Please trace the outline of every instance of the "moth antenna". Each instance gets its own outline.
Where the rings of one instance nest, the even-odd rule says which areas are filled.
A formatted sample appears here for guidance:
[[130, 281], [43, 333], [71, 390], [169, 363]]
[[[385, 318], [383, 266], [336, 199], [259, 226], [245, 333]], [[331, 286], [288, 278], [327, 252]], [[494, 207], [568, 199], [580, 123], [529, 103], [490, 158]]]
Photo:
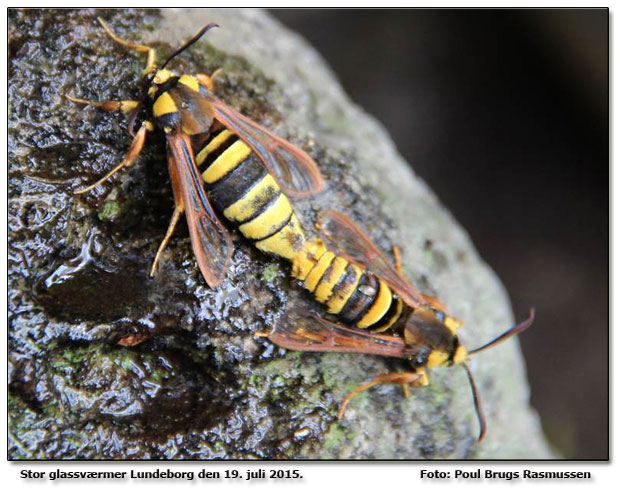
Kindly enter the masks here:
[[215, 23], [209, 23], [202, 28], [195, 36], [178, 49], [171, 54], [163, 64], [160, 69], [164, 69], [169, 62], [175, 57], [188, 48], [196, 42], [209, 30], [214, 27], [219, 27], [219, 24]]
[[513, 336], [517, 335], [525, 330], [532, 325], [535, 317], [535, 310], [532, 308], [529, 313], [528, 318], [512, 327], [502, 334], [501, 335], [480, 347], [469, 351], [469, 354], [474, 354], [479, 353], [504, 341]]
[[481, 401], [472, 373], [467, 364], [463, 363], [462, 365], [466, 372], [468, 377], [472, 393], [475, 408], [477, 417], [479, 422], [480, 430], [478, 442], [481, 442], [484, 438], [486, 434], [487, 426]]

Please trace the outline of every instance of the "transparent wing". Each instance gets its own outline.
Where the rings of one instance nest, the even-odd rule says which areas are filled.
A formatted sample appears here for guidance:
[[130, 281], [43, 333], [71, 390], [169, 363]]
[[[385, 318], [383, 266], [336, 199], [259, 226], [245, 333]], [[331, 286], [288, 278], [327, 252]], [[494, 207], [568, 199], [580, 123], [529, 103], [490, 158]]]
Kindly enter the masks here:
[[331, 250], [364, 267], [387, 282], [400, 297], [411, 307], [430, 304], [427, 297], [421, 293], [401, 274], [395, 268], [392, 263], [376, 246], [357, 224], [348, 217], [338, 212], [329, 210], [321, 212], [317, 227], [326, 246]]
[[258, 156], [272, 175], [279, 183], [284, 193], [293, 198], [300, 198], [309, 197], [316, 194], [324, 188], [324, 182], [320, 172], [314, 160], [304, 151], [263, 127], [213, 96], [208, 96], [213, 108], [213, 115], [218, 121], [230, 130], [236, 133]]
[[200, 269], [208, 285], [212, 288], [217, 287], [225, 276], [229, 266], [232, 253], [232, 241], [230, 235], [215, 214], [204, 191], [199, 173], [196, 167], [189, 137], [184, 134], [167, 135], [167, 140], [173, 185], [178, 185], [182, 197], [193, 249]]
[[302, 351], [364, 353], [399, 358], [407, 358], [412, 354], [412, 350], [406, 346], [404, 340], [398, 337], [387, 335], [372, 334], [360, 329], [352, 329], [329, 321], [314, 312], [298, 309], [287, 313], [285, 317], [279, 320], [276, 326], [268, 337], [272, 342], [286, 349]]

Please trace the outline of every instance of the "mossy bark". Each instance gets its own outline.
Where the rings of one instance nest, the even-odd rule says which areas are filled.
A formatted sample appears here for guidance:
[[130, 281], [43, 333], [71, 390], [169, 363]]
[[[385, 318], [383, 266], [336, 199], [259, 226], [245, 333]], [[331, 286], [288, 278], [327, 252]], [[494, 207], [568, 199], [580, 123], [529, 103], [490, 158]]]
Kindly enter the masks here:
[[[457, 369], [432, 371], [431, 385], [405, 400], [398, 386], [384, 386], [368, 391], [353, 401], [342, 422], [335, 420], [339, 404], [349, 390], [379, 373], [404, 366], [373, 356], [287, 352], [252, 334], [272, 326], [286, 309], [314, 303], [289, 277], [288, 264], [259, 253], [241, 239], [236, 240], [232, 268], [218, 291], [207, 288], [196, 266], [184, 225], [177, 231], [154, 280], [146, 272], [166, 227], [173, 205], [162, 138], [154, 135], [134, 167], [88, 194], [77, 196], [72, 192], [105, 172], [122, 158], [130, 142], [124, 117], [68, 103], [63, 94], [97, 100], [137, 98], [144, 58], [113, 43], [94, 19], [101, 14], [119, 35], [158, 47], [162, 57], [209, 20], [222, 26], [174, 62], [177, 69], [192, 73], [225, 69], [218, 81], [217, 96], [306, 149], [319, 163], [329, 188], [316, 199], [294, 203], [304, 227], [310, 231], [320, 209], [342, 210], [367, 227], [370, 235], [387, 253], [393, 243], [402, 245], [405, 271], [420, 288], [449, 304], [454, 314], [468, 321], [462, 335], [465, 345], [478, 345], [514, 321], [501, 283], [478, 256], [465, 233], [398, 154], [382, 126], [350, 102], [319, 55], [301, 39], [260, 11], [98, 11], [10, 10], [9, 15], [9, 349], [10, 458], [184, 458], [544, 458], [550, 454], [529, 403], [525, 370], [516, 340], [488, 352], [472, 362], [488, 416], [489, 434], [483, 445], [476, 442], [477, 425], [465, 373]], [[149, 338], [135, 347], [118, 346], [118, 339], [129, 336]]]

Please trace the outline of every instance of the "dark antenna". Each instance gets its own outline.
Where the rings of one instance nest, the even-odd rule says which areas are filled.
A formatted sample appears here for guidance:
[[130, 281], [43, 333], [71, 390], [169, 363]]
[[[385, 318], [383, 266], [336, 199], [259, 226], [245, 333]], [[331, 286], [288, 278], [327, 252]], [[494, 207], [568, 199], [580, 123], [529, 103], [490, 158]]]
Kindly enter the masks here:
[[464, 368], [467, 374], [471, 388], [475, 408], [480, 427], [480, 431], [478, 439], [478, 442], [480, 442], [485, 438], [487, 426], [482, 405], [474, 379], [472, 374], [467, 364], [461, 364]]
[[491, 347], [500, 343], [509, 338], [519, 334], [528, 328], [533, 323], [535, 315], [535, 310], [531, 308], [528, 318], [520, 323], [512, 327], [502, 334], [501, 335], [480, 347], [469, 351], [469, 354], [474, 354], [479, 353]]
[[219, 27], [218, 23], [209, 23], [202, 28], [192, 39], [187, 42], [182, 46], [171, 54], [168, 58], [163, 64], [160, 69], [164, 69], [167, 64], [175, 57], [192, 45], [196, 42], [209, 30], [214, 27]]
[[[469, 355], [479, 353], [504, 341], [513, 336], [517, 335], [530, 327], [534, 320], [535, 314], [535, 310], [531, 308], [528, 318], [512, 327], [496, 338], [478, 348], [469, 351]], [[463, 363], [462, 365], [466, 372], [468, 377], [472, 393], [475, 408], [480, 427], [480, 431], [478, 441], [480, 442], [485, 438], [487, 426], [480, 397], [472, 374], [467, 364]]]

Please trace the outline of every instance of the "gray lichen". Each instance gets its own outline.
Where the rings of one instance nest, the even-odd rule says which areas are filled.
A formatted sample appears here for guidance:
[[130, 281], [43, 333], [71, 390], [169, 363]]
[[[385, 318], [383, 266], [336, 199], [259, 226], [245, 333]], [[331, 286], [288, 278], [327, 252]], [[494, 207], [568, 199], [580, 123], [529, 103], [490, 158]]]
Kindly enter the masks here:
[[[222, 67], [216, 94], [226, 102], [308, 150], [318, 162], [329, 186], [316, 200], [294, 203], [304, 227], [310, 231], [320, 209], [344, 210], [367, 227], [371, 237], [387, 252], [393, 243], [402, 244], [405, 270], [420, 288], [441, 298], [457, 316], [468, 320], [462, 336], [466, 345], [479, 345], [513, 321], [507, 297], [499, 281], [477, 255], [466, 234], [396, 152], [383, 127], [350, 102], [320, 57], [301, 39], [260, 11], [64, 11], [10, 10], [9, 15], [9, 210], [10, 457], [14, 459], [47, 458], [495, 458], [546, 457], [550, 454], [528, 402], [528, 387], [516, 340], [477, 357], [472, 364], [486, 408], [490, 430], [482, 446], [476, 442], [477, 425], [465, 374], [459, 370], [434, 370], [430, 386], [405, 399], [397, 386], [381, 386], [355, 398], [341, 423], [335, 419], [339, 404], [351, 388], [399, 364], [372, 356], [287, 352], [252, 334], [270, 327], [288, 307], [313, 305], [309, 297], [289, 278], [287, 264], [262, 255], [238, 239], [230, 272], [219, 290], [207, 289], [196, 266], [184, 226], [176, 233], [154, 280], [146, 275], [173, 206], [162, 139], [155, 136], [133, 168], [88, 194], [76, 197], [72, 191], [96, 178], [122, 158], [130, 142], [124, 117], [66, 103], [63, 94], [99, 100], [137, 97], [144, 58], [124, 50], [107, 37], [94, 18], [101, 14], [121, 36], [157, 46], [162, 56], [208, 21], [218, 21], [222, 27], [174, 62], [181, 71], [209, 73]], [[148, 339], [132, 348], [118, 345], [119, 338]]]

